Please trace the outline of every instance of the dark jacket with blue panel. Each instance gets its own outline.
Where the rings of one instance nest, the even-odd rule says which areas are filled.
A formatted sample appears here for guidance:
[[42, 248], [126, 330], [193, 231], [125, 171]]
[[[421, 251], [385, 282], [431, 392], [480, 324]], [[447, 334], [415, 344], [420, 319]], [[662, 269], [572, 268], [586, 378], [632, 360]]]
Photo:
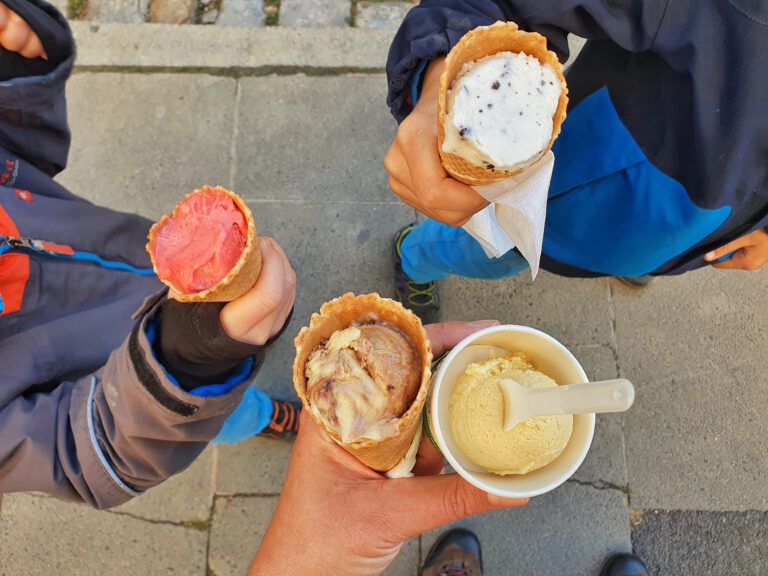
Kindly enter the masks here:
[[763, 56], [768, 48], [768, 3], [753, 0], [423, 0], [407, 16], [391, 48], [388, 61], [389, 105], [399, 121], [411, 111], [411, 92], [421, 63], [448, 52], [468, 30], [500, 20], [516, 21], [522, 29], [541, 33], [563, 62], [568, 56], [568, 32], [587, 38], [586, 45], [566, 75], [570, 92], [569, 114], [553, 150], [556, 160], [549, 196], [542, 265], [550, 271], [571, 276], [676, 274], [706, 265], [702, 255], [768, 224], [768, 85]]
[[41, 38], [50, 61], [24, 59], [0, 48], [0, 355], [0, 492], [40, 491], [103, 508], [118, 505], [187, 467], [219, 430], [227, 415], [236, 407], [259, 360], [236, 361], [237, 368], [215, 394], [202, 395], [202, 388], [186, 386], [175, 378], [153, 344], [161, 325], [157, 316], [167, 303], [144, 247], [150, 222], [143, 218], [98, 207], [68, 192], [51, 178], [66, 165], [69, 143], [64, 88], [74, 63], [74, 45], [67, 24], [54, 8], [38, 0], [3, 0], [29, 22]]

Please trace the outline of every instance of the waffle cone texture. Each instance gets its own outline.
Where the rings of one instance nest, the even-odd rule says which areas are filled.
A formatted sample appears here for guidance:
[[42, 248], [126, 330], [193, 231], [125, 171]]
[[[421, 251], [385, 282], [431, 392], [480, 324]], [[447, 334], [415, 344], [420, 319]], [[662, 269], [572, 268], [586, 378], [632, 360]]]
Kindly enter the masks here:
[[[419, 318], [396, 301], [384, 298], [375, 293], [363, 295], [346, 294], [323, 304], [319, 312], [312, 315], [309, 325], [301, 329], [295, 340], [296, 354], [293, 366], [293, 380], [296, 391], [307, 413], [342, 447], [370, 468], [382, 472], [389, 471], [403, 460], [417, 431], [430, 386], [432, 355], [430, 342]], [[313, 414], [307, 391], [305, 367], [309, 355], [329, 338], [334, 332], [348, 328], [355, 323], [363, 324], [376, 322], [384, 322], [400, 330], [410, 341], [420, 362], [420, 387], [411, 405], [399, 419], [397, 435], [379, 440], [364, 439], [346, 444], [342, 442], [338, 433], [328, 427]]]
[[244, 214], [247, 224], [247, 233], [246, 244], [238, 261], [225, 277], [208, 289], [193, 293], [184, 293], [176, 287], [168, 280], [158, 275], [158, 278], [172, 290], [174, 298], [181, 302], [227, 302], [237, 299], [253, 287], [261, 272], [262, 262], [258, 233], [251, 210], [240, 196], [231, 191], [219, 186], [214, 187], [205, 186], [187, 195], [184, 201], [178, 203], [170, 215], [165, 215], [156, 223], [152, 227], [149, 231], [147, 248], [154, 268], [157, 274], [158, 267], [155, 257], [155, 242], [156, 236], [170, 218], [176, 216], [181, 204], [195, 194], [211, 190], [226, 194], [233, 200], [240, 211]]
[[[489, 26], [479, 27], [465, 34], [449, 53], [445, 62], [445, 67], [440, 79], [438, 99], [438, 148], [443, 166], [452, 177], [468, 185], [477, 186], [492, 183], [521, 173], [547, 153], [560, 132], [561, 126], [565, 118], [568, 101], [568, 91], [561, 64], [554, 53], [548, 50], [546, 40], [541, 34], [521, 31], [514, 22], [498, 22]], [[464, 65], [501, 52], [524, 53], [536, 58], [543, 64], [549, 64], [555, 72], [560, 82], [562, 90], [553, 119], [552, 134], [548, 145], [541, 154], [531, 158], [522, 169], [512, 172], [485, 168], [474, 165], [462, 157], [442, 151], [445, 134], [444, 125], [449, 120], [447, 107], [448, 91], [460, 73]]]

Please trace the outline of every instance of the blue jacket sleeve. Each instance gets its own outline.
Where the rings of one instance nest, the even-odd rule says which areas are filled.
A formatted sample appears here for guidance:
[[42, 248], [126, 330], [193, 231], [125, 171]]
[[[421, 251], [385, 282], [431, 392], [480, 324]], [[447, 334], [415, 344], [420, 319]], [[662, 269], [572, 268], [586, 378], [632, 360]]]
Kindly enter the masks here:
[[[67, 121], [65, 85], [71, 73], [75, 57], [74, 41], [65, 19], [51, 6], [41, 0], [27, 0], [31, 4], [26, 10], [42, 10], [62, 28], [56, 39], [64, 52], [64, 58], [47, 71], [43, 70], [38, 75], [26, 75], [9, 78], [5, 76], [0, 83], [0, 147], [30, 163], [48, 175], [53, 176], [65, 168], [71, 138]], [[7, 51], [1, 61], [6, 69], [11, 69]]]
[[636, 52], [652, 49], [662, 23], [669, 0], [650, 0], [643, 2], [627, 0], [422, 0], [420, 5], [412, 9], [406, 17], [394, 40], [389, 53], [387, 71], [389, 83], [388, 105], [399, 123], [411, 112], [409, 93], [410, 83], [421, 62], [430, 60], [449, 51], [466, 32], [479, 26], [488, 25], [500, 20], [516, 22], [522, 29], [540, 33], [547, 38], [549, 47], [564, 62], [568, 57], [567, 34], [573, 33], [591, 40], [610, 39], [626, 49]]

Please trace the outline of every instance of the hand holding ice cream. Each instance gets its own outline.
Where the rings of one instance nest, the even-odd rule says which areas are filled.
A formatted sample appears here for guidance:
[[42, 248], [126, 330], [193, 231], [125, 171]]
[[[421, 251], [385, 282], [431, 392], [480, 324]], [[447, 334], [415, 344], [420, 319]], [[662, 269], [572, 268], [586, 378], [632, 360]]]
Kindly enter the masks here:
[[[468, 516], [502, 508], [524, 505], [527, 500], [499, 498], [473, 487], [456, 474], [438, 475], [443, 463], [426, 439], [422, 442], [416, 470], [418, 477], [392, 480], [368, 468], [339, 446], [307, 413], [303, 413], [301, 425], [278, 505], [251, 568], [250, 574], [332, 574], [340, 576], [378, 576], [391, 563], [406, 540], [433, 528]], [[433, 352], [440, 355], [466, 336], [495, 323], [486, 321], [476, 323], [454, 322], [425, 327]], [[302, 553], [294, 553], [297, 541], [301, 543]]]
[[170, 289], [170, 296], [182, 302], [227, 302], [219, 314], [222, 327], [231, 338], [248, 344], [262, 345], [283, 328], [293, 306], [296, 293], [296, 276], [282, 248], [271, 238], [259, 237], [252, 213], [245, 202], [235, 193], [220, 187], [203, 186], [177, 204], [172, 213], [162, 217], [150, 230], [147, 248], [158, 276]]

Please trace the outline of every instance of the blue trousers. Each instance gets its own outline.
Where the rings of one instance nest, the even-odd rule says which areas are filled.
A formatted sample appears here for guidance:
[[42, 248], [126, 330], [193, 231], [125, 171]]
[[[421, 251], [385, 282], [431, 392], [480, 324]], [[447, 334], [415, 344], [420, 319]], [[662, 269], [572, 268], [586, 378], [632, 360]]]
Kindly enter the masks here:
[[213, 443], [236, 443], [256, 435], [265, 429], [270, 422], [273, 414], [273, 402], [267, 394], [249, 385], [241, 402], [224, 423], [218, 435], [214, 438]]
[[513, 250], [499, 258], [488, 258], [479, 243], [461, 228], [455, 228], [430, 219], [416, 226], [405, 238], [401, 246], [402, 256], [402, 265], [405, 272], [412, 280], [421, 283], [443, 279], [449, 275], [457, 275], [467, 277], [485, 279], [497, 279], [518, 274], [528, 268], [528, 264], [520, 254]]

